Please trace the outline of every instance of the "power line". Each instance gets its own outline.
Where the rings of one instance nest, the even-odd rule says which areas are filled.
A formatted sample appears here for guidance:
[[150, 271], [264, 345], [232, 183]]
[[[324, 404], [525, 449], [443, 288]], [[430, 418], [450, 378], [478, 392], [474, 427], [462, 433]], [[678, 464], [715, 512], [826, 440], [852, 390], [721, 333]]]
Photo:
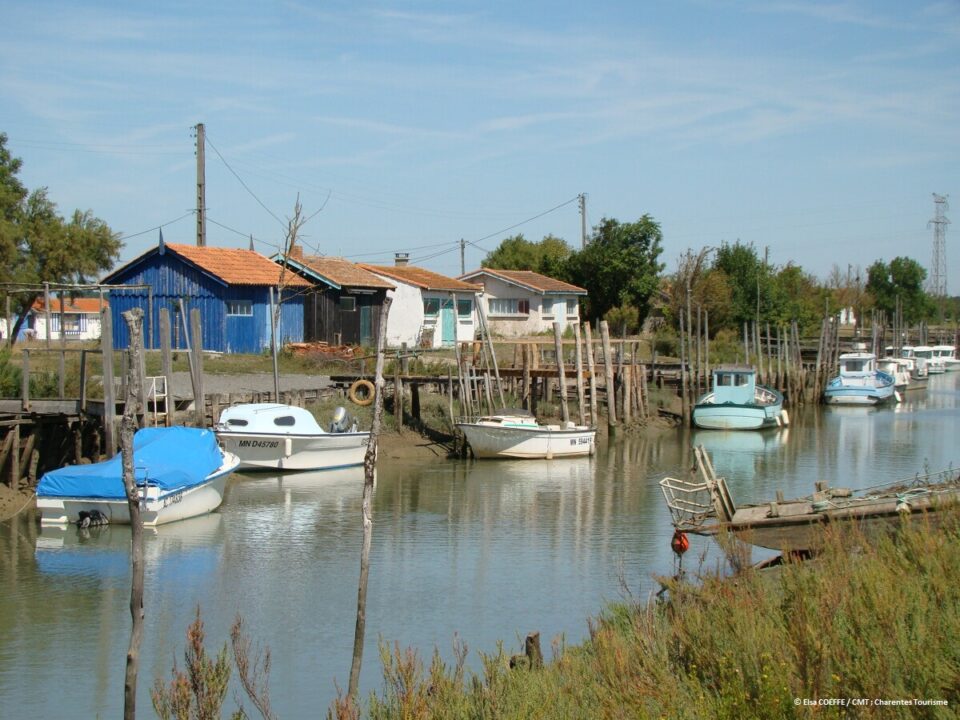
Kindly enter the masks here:
[[468, 243], [486, 252], [491, 252], [485, 248], [481, 247], [478, 243], [496, 236], [521, 226], [555, 211], [574, 202], [578, 202], [580, 196], [578, 195], [552, 208], [511, 226], [485, 236], [473, 241], [465, 241]]
[[137, 233], [120, 235], [118, 239], [125, 240], [140, 236], [174, 224], [179, 221], [194, 214], [196, 210], [191, 210], [181, 216], [170, 221]]
[[286, 230], [286, 224], [261, 201], [257, 196], [247, 185], [240, 176], [236, 173], [217, 148], [210, 140], [207, 134], [205, 137], [206, 144], [210, 145], [227, 168], [256, 202], [282, 226]]

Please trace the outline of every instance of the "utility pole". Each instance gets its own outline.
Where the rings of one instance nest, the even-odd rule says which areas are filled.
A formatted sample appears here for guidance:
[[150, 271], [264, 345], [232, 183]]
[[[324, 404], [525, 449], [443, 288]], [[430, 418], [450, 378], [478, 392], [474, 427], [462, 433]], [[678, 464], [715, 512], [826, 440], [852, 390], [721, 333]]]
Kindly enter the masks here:
[[206, 247], [205, 182], [205, 131], [203, 123], [198, 123], [195, 127], [196, 132], [197, 180], [197, 200], [196, 205], [197, 221], [196, 238], [198, 247]]
[[578, 196], [581, 219], [581, 241], [582, 249], [586, 247], [587, 241], [587, 231], [586, 208], [586, 194], [581, 192]]
[[935, 204], [935, 217], [927, 223], [934, 226], [934, 240], [932, 266], [930, 272], [930, 281], [929, 290], [931, 295], [940, 299], [942, 309], [942, 302], [947, 293], [946, 252], [945, 243], [946, 226], [951, 222], [945, 217], [945, 211], [949, 209], [946, 195], [939, 195], [934, 192], [933, 196]]
[[460, 243], [460, 249], [461, 271], [461, 275], [465, 275], [465, 240], [461, 238]]

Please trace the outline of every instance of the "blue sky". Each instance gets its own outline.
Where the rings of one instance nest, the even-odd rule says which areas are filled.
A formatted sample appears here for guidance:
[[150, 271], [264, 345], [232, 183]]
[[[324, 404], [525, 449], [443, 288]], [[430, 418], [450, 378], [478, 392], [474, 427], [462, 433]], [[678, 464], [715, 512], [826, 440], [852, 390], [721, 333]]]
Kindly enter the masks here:
[[[204, 122], [208, 138], [206, 172], [209, 246], [254, 247], [268, 255], [279, 248], [298, 193], [309, 221], [302, 233], [307, 250], [372, 262], [391, 262], [394, 252], [408, 252], [417, 264], [451, 275], [460, 272], [459, 239], [467, 240], [466, 265], [469, 271], [505, 237], [520, 232], [533, 241], [551, 233], [580, 246], [577, 194], [586, 193], [589, 226], [608, 216], [628, 223], [648, 213], [662, 224], [667, 270], [684, 251], [739, 240], [767, 249], [774, 264], [796, 263], [823, 279], [834, 264], [846, 269], [907, 254], [928, 268], [933, 253], [933, 193], [948, 194], [960, 212], [960, 2], [841, 2], [686, 0], [667, 2], [305, 2], [5, 2], [0, 31], [0, 125], [11, 151], [25, 162], [20, 178], [30, 188], [46, 186], [63, 215], [86, 208], [125, 235], [124, 262], [155, 245], [160, 224], [167, 242], [195, 242], [195, 157], [191, 126]], [[948, 291], [960, 293], [960, 226], [947, 231]]]

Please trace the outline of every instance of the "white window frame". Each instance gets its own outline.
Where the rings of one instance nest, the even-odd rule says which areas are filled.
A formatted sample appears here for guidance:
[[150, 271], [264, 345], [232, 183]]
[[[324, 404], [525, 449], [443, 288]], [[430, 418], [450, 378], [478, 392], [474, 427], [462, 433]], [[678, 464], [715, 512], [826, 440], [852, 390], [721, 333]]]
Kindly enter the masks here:
[[229, 317], [253, 317], [253, 305], [252, 301], [246, 300], [227, 300], [226, 315]]

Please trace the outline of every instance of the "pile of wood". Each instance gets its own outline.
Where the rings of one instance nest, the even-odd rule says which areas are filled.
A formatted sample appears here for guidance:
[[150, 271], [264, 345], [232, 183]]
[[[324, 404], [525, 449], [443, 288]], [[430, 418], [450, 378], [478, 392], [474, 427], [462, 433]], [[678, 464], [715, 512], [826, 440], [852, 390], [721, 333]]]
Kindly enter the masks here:
[[320, 355], [331, 358], [349, 360], [357, 357], [358, 348], [348, 345], [331, 345], [327, 342], [318, 341], [306, 343], [288, 343], [284, 348], [296, 356], [315, 356]]

